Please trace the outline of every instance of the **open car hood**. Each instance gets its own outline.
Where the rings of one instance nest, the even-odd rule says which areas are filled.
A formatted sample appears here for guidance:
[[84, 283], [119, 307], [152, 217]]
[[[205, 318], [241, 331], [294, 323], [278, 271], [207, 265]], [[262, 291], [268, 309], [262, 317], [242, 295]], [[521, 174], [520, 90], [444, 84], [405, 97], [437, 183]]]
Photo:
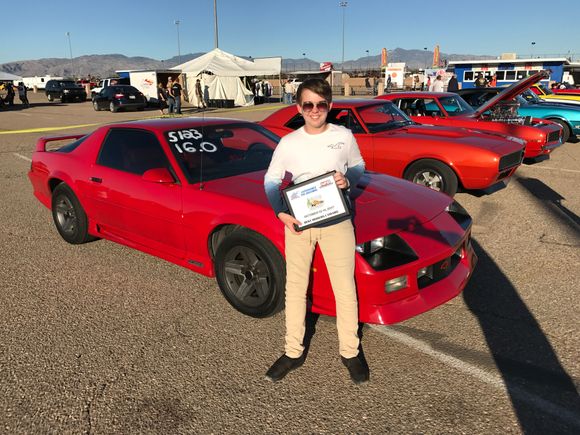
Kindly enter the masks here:
[[549, 75], [548, 71], [542, 70], [533, 75], [513, 84], [497, 95], [489, 100], [477, 109], [471, 116], [477, 118], [490, 109], [502, 101], [509, 101], [527, 89], [540, 80], [547, 79]]

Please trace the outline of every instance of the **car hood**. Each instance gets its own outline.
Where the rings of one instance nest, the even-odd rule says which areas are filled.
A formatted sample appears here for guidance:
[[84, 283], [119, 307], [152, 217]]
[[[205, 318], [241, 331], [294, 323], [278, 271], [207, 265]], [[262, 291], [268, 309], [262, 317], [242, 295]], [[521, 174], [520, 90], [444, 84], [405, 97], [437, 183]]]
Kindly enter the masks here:
[[510, 101], [525, 90], [531, 87], [535, 83], [541, 80], [549, 78], [549, 72], [542, 70], [533, 75], [511, 85], [479, 107], [471, 116], [474, 117], [479, 117], [484, 113], [499, 103], [505, 101]]
[[[498, 151], [505, 147], [507, 141], [521, 143], [515, 139], [509, 139], [503, 134], [465, 128], [457, 127], [416, 124], [398, 129], [405, 134], [407, 139], [438, 141], [436, 140], [448, 142], [451, 141], [476, 147], [487, 150]], [[375, 134], [375, 137], [389, 137], [393, 134], [389, 132], [383, 132]], [[428, 123], [430, 118], [425, 116], [425, 122]]]
[[546, 110], [555, 110], [553, 109], [561, 110], [570, 111], [570, 113], [580, 113], [580, 105], [576, 104], [570, 104], [559, 102], [554, 102], [547, 100], [543, 100], [537, 103], [533, 102], [532, 103], [528, 102], [526, 105], [522, 105], [519, 107], [523, 109]]
[[[352, 189], [351, 198], [354, 204], [353, 209], [358, 242], [407, 230], [412, 230], [414, 226], [426, 223], [442, 213], [453, 200], [448, 196], [411, 182], [386, 175], [366, 172], [361, 178], [356, 187]], [[230, 196], [262, 206], [271, 212], [270, 206], [265, 195], [263, 182], [265, 171], [261, 171], [218, 180], [208, 181], [203, 190], [226, 196]]]

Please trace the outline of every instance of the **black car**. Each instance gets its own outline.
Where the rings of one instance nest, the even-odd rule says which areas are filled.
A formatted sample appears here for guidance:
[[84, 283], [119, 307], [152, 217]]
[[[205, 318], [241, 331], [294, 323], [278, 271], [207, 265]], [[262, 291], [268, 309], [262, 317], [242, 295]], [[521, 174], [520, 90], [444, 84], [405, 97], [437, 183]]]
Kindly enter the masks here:
[[94, 95], [92, 99], [94, 110], [99, 111], [104, 109], [112, 112], [116, 112], [122, 109], [128, 109], [143, 110], [147, 105], [147, 99], [139, 90], [132, 86], [128, 85], [113, 85], [103, 88], [98, 94]]
[[74, 80], [49, 80], [45, 86], [45, 91], [48, 101], [53, 101], [57, 99], [62, 102], [71, 101], [85, 101], [87, 96], [85, 89], [81, 86], [77, 85]]

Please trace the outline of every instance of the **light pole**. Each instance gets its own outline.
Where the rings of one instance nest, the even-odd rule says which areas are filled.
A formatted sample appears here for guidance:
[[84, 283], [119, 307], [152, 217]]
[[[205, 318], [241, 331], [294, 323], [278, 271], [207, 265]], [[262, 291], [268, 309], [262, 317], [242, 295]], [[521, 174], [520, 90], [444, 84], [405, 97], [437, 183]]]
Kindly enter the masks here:
[[174, 23], [176, 25], [177, 35], [178, 53], [179, 64], [183, 63], [181, 62], [180, 45], [180, 34], [179, 30], [180, 20], [175, 20]]
[[369, 54], [369, 50], [367, 50], [369, 49], [365, 50], [367, 58], [367, 70], [371, 71], [370, 70], [369, 63], [369, 58], [368, 60]]
[[306, 70], [306, 53], [302, 53], [303, 59], [303, 69]]
[[427, 51], [427, 47], [424, 47], [425, 57], [425, 68], [424, 68], [426, 72], [427, 67], [428, 57]]
[[68, 39], [69, 50], [71, 63], [71, 73], [73, 76], [74, 79], [74, 68], [72, 51], [72, 47], [71, 43], [70, 32], [69, 33], [67, 30], [66, 35]]
[[343, 12], [342, 17], [342, 56], [341, 69], [344, 73], [344, 64], [345, 42], [345, 12], [347, 5], [348, 7], [348, 2], [346, 1], [341, 1], [340, 0], [339, 5], [342, 9]]
[[214, 31], [215, 47], [213, 48], [219, 48], [218, 37], [218, 27], [217, 8], [217, 0], [214, 0]]
[[534, 51], [534, 45], [536, 44], [533, 40], [531, 43], [531, 57], [533, 60], [534, 53], [533, 55]]

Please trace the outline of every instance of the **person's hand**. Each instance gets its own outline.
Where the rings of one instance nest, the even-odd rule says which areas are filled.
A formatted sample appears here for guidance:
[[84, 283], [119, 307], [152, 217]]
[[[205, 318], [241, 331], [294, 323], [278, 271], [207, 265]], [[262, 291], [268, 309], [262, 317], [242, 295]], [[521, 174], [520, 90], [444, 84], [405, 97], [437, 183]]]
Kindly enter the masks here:
[[298, 220], [291, 215], [283, 212], [282, 212], [278, 214], [278, 217], [289, 230], [294, 234], [299, 234], [303, 233], [301, 231], [297, 231], [294, 227], [294, 225], [300, 226], [302, 224]]
[[349, 184], [348, 181], [344, 175], [340, 171], [336, 171], [334, 175], [334, 180], [336, 184], [340, 189], [344, 189], [348, 188]]

